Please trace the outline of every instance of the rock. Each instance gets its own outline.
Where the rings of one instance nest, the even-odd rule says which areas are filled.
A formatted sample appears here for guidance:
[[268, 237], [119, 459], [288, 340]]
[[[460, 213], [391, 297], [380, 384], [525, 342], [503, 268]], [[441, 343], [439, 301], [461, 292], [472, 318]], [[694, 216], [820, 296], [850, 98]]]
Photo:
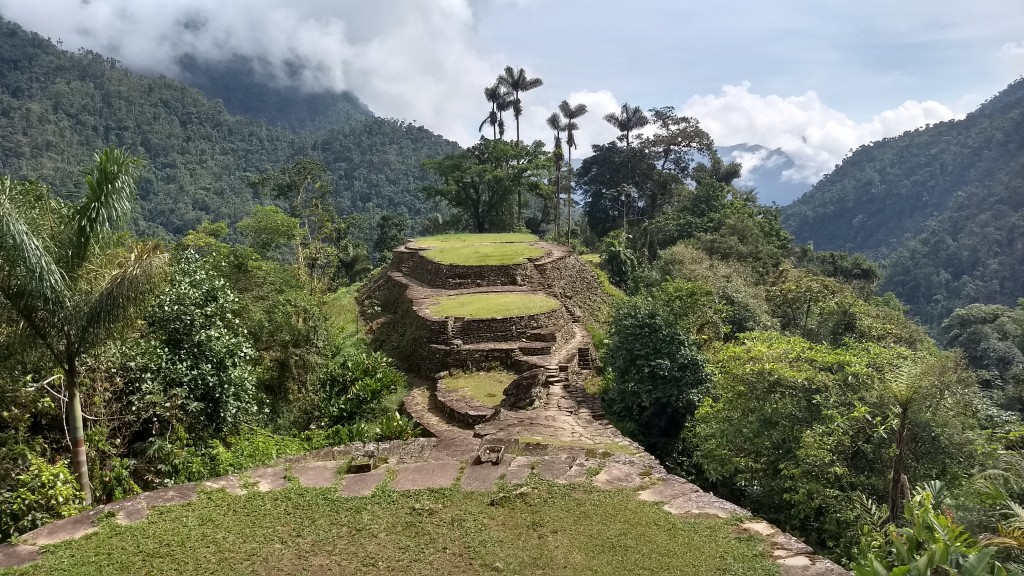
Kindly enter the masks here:
[[292, 474], [297, 478], [299, 483], [303, 486], [310, 487], [329, 487], [334, 485], [338, 479], [338, 469], [341, 463], [334, 461], [325, 461], [323, 462], [311, 462], [294, 466], [292, 468]]
[[414, 464], [407, 464], [398, 466], [398, 476], [390, 486], [396, 490], [407, 490], [450, 487], [455, 480], [461, 468], [460, 462], [425, 462]]
[[40, 560], [40, 551], [38, 547], [18, 544], [0, 544], [0, 569], [4, 569], [18, 567], [27, 565]]
[[638, 498], [645, 501], [656, 502], [668, 502], [689, 494], [700, 491], [698, 487], [678, 477], [670, 476], [660, 483], [652, 487], [637, 494]]
[[505, 452], [505, 446], [498, 444], [489, 444], [481, 446], [478, 452], [478, 463], [489, 463], [493, 465], [496, 465], [502, 462]]
[[694, 517], [711, 517], [726, 518], [734, 516], [750, 516], [749, 512], [738, 506], [702, 491], [697, 491], [673, 500], [663, 507], [672, 514]]
[[208, 480], [202, 483], [203, 488], [212, 490], [223, 489], [232, 494], [239, 495], [245, 492], [241, 487], [241, 482], [239, 476], [235, 475], [228, 475]]
[[193, 484], [182, 484], [161, 489], [141, 495], [141, 498], [147, 507], [151, 507], [182, 504], [194, 500], [197, 495], [197, 485]]
[[488, 491], [493, 489], [497, 480], [508, 470], [512, 460], [511, 457], [496, 465], [487, 463], [467, 467], [463, 474], [461, 485], [464, 490], [481, 491]]
[[594, 484], [604, 489], [631, 488], [639, 486], [642, 482], [640, 475], [640, 470], [633, 467], [617, 463], [608, 463], [600, 473], [593, 480]]
[[762, 521], [750, 521], [739, 524], [740, 528], [749, 533], [763, 537], [771, 535], [778, 531], [774, 526]]
[[285, 488], [288, 483], [285, 477], [285, 469], [282, 467], [267, 467], [260, 468], [250, 471], [247, 475], [251, 480], [257, 483], [257, 490], [263, 492]]
[[382, 483], [386, 476], [388, 468], [379, 468], [369, 473], [354, 475], [347, 475], [343, 478], [341, 492], [345, 496], [367, 496], [378, 486]]
[[545, 386], [546, 371], [542, 367], [522, 373], [503, 390], [504, 397], [501, 403], [502, 408], [513, 410], [528, 410], [536, 407], [543, 403], [547, 392]]
[[513, 459], [509, 468], [506, 473], [505, 479], [510, 484], [518, 484], [526, 481], [532, 471], [534, 463], [539, 459], [537, 457], [525, 456], [520, 456]]
[[43, 546], [72, 539], [76, 539], [99, 529], [93, 522], [104, 512], [100, 507], [43, 526], [20, 537], [19, 541], [32, 546]]

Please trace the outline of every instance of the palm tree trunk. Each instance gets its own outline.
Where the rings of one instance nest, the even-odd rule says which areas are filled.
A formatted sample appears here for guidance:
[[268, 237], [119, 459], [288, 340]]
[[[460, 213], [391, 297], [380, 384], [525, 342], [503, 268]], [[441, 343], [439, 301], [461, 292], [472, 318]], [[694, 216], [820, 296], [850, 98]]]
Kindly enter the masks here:
[[65, 373], [68, 395], [67, 425], [72, 449], [71, 454], [71, 466], [74, 474], [84, 495], [85, 505], [92, 505], [92, 499], [91, 484], [89, 478], [86, 447], [79, 389], [77, 361], [71, 360]]
[[567, 179], [566, 204], [567, 231], [566, 238], [566, 246], [570, 245], [571, 235], [571, 224], [572, 190], [572, 180], [573, 168], [571, 160], [571, 152], [572, 148], [568, 146], [567, 155], [568, 160]]
[[560, 186], [561, 166], [556, 165], [555, 183], [556, 187], [554, 195], [554, 230], [555, 234], [554, 239], [556, 243], [559, 241], [560, 233], [560, 194], [561, 190]]

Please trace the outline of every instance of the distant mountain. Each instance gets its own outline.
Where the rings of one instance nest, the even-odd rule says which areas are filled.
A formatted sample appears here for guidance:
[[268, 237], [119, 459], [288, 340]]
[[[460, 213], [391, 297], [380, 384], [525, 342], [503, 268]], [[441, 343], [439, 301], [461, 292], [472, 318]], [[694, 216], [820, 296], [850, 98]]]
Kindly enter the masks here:
[[[343, 214], [365, 213], [370, 221], [383, 212], [405, 213], [415, 220], [439, 209], [437, 202], [425, 200], [420, 187], [434, 179], [420, 165], [424, 159], [447, 155], [459, 146], [422, 127], [375, 117], [351, 96], [327, 97], [290, 94], [275, 88], [262, 88], [235, 75], [220, 83], [207, 79], [206, 88], [222, 97], [213, 101], [197, 90], [169, 78], [140, 76], [122, 67], [117, 61], [87, 50], [74, 54], [59, 49], [46, 39], [0, 17], [0, 174], [42, 180], [62, 195], [80, 193], [83, 185], [78, 169], [89, 162], [94, 151], [111, 144], [130, 149], [147, 159], [147, 168], [140, 181], [138, 208], [131, 224], [136, 233], [179, 236], [206, 220], [236, 221], [248, 214], [256, 199], [247, 184], [253, 176], [278, 169], [302, 157], [320, 159], [333, 175], [335, 207]], [[267, 121], [261, 121], [229, 114], [227, 102], [236, 110]], [[307, 132], [297, 133], [270, 126], [268, 122]], [[240, 82], [238, 92], [229, 91], [228, 80]], [[300, 102], [310, 102], [312, 107], [302, 111]], [[247, 96], [260, 95], [247, 104]]]
[[786, 177], [785, 172], [795, 167], [793, 160], [780, 149], [772, 149], [756, 144], [737, 144], [739, 145], [717, 147], [719, 155], [726, 161], [739, 161], [743, 166], [742, 176], [736, 184], [755, 187], [761, 203], [766, 204], [776, 203], [782, 207], [792, 202], [808, 190], [811, 186], [806, 183], [790, 181]]
[[1024, 79], [1017, 80], [962, 120], [944, 122], [860, 147], [806, 194], [784, 210], [783, 222], [799, 242], [813, 242], [816, 249], [862, 252], [886, 260], [887, 270], [883, 288], [895, 292], [921, 321], [935, 328], [955, 309], [971, 303], [1013, 304], [1024, 295], [1024, 90]]
[[179, 65], [182, 71], [181, 81], [200, 90], [209, 98], [221, 101], [229, 113], [265, 122], [272, 126], [297, 131], [315, 131], [346, 126], [374, 117], [370, 109], [351, 92], [307, 92], [293, 86], [282, 86], [262, 74], [253, 60], [241, 57], [218, 62], [203, 61], [189, 55], [179, 59]]

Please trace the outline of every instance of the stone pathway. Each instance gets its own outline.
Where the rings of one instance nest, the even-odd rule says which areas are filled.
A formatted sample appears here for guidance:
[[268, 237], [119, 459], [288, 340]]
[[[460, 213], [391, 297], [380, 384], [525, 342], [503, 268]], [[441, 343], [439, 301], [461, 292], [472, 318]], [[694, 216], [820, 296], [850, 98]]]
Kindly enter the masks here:
[[[19, 538], [19, 544], [0, 544], [0, 568], [20, 566], [39, 560], [47, 545], [78, 538], [97, 530], [96, 520], [110, 511], [115, 513], [115, 521], [126, 524], [143, 521], [152, 507], [184, 504], [195, 499], [202, 490], [224, 489], [240, 495], [247, 492], [285, 489], [292, 484], [323, 489], [334, 489], [346, 497], [366, 496], [383, 485], [396, 490], [415, 490], [457, 486], [464, 490], [494, 491], [501, 481], [516, 485], [533, 476], [560, 483], [592, 483], [599, 488], [633, 490], [639, 499], [661, 505], [668, 512], [684, 518], [716, 517], [720, 518], [745, 517], [736, 530], [764, 539], [768, 552], [784, 576], [835, 576], [849, 574], [835, 564], [814, 555], [809, 547], [768, 523], [753, 517], [745, 510], [705, 492], [685, 480], [668, 474], [650, 456], [619, 454], [604, 458], [595, 457], [583, 449], [527, 446], [510, 454], [499, 464], [474, 464], [478, 443], [470, 439], [417, 439], [404, 442], [359, 443], [317, 451], [245, 473], [158, 490], [113, 503], [48, 525]], [[341, 474], [349, 461], [373, 456], [386, 463], [369, 473]], [[528, 447], [532, 454], [522, 453]]]

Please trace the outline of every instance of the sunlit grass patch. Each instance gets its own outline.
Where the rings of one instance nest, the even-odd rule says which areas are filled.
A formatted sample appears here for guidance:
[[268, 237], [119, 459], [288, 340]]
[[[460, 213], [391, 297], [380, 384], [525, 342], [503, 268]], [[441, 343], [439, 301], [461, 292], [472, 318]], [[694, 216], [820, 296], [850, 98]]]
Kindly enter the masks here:
[[537, 241], [537, 236], [527, 233], [508, 233], [478, 234], [464, 233], [430, 236], [417, 238], [412, 241], [416, 246], [427, 248], [456, 245], [490, 243], [527, 243]]
[[232, 575], [237, 574], [339, 574], [461, 576], [485, 574], [608, 575], [704, 575], [759, 576], [779, 573], [760, 538], [734, 535], [732, 522], [719, 519], [686, 519], [673, 516], [654, 503], [641, 501], [630, 491], [604, 491], [588, 486], [567, 486], [532, 480], [527, 491], [511, 486], [497, 494], [449, 489], [397, 492], [383, 488], [366, 497], [343, 497], [336, 488], [292, 488], [235, 496], [222, 492], [206, 494], [191, 503], [154, 509], [146, 520], [129, 526], [106, 523], [96, 534], [48, 547], [39, 563], [9, 573], [23, 575], [66, 574]]
[[541, 256], [547, 251], [543, 248], [522, 243], [490, 243], [488, 244], [454, 244], [431, 249], [423, 253], [429, 259], [444, 264], [467, 265], [504, 265], [525, 263], [528, 258], [535, 258]]
[[515, 292], [491, 292], [438, 297], [432, 299], [428, 307], [431, 314], [438, 317], [461, 317], [477, 319], [488, 318], [504, 318], [531, 315], [553, 311], [560, 307], [560, 303], [553, 298], [539, 294]]
[[444, 386], [450, 390], [462, 390], [473, 400], [483, 405], [494, 407], [498, 406], [503, 398], [503, 390], [516, 378], [513, 373], [505, 371], [490, 371], [484, 372], [460, 373], [444, 378]]

